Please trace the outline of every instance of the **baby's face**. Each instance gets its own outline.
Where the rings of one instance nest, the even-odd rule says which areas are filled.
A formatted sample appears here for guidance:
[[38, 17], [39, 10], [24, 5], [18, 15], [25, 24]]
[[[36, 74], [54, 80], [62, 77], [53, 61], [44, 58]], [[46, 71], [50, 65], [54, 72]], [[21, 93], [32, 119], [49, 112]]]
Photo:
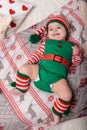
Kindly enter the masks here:
[[48, 27], [48, 37], [49, 39], [60, 40], [65, 40], [66, 36], [66, 31], [64, 27], [64, 26], [59, 23], [55, 22], [53, 22], [49, 24]]

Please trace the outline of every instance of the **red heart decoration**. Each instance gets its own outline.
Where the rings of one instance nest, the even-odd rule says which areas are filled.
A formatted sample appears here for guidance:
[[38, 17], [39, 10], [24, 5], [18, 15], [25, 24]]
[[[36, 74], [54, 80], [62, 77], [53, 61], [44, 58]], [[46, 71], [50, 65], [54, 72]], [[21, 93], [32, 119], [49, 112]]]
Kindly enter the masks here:
[[9, 0], [9, 4], [10, 2], [11, 4], [16, 2], [13, 0]]
[[12, 15], [15, 14], [15, 10], [11, 9], [9, 9], [9, 13]]
[[28, 10], [28, 7], [24, 5], [22, 7], [23, 12], [24, 11]]
[[16, 23], [12, 21], [10, 24], [10, 25], [12, 28], [16, 27]]
[[2, 5], [0, 3], [0, 8], [2, 8]]

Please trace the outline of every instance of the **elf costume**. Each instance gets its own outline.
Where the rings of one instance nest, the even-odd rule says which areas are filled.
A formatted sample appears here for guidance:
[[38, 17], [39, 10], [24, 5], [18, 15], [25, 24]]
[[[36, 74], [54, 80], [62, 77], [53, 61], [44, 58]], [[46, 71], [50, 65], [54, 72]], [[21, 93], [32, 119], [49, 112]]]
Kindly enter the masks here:
[[[31, 58], [28, 62], [29, 64], [33, 64], [38, 63], [39, 65], [39, 74], [38, 79], [35, 80], [34, 83], [36, 87], [46, 92], [48, 92], [52, 93], [52, 92], [51, 88], [53, 83], [57, 82], [62, 79], [67, 78], [67, 75], [69, 67], [71, 64], [72, 63], [77, 65], [81, 63], [82, 57], [80, 50], [79, 53], [77, 55], [73, 56], [72, 53], [72, 46], [74, 45], [73, 43], [68, 41], [58, 40], [49, 39], [49, 40], [41, 44], [39, 48], [32, 54]], [[66, 40], [68, 39], [69, 35], [69, 27], [68, 23], [65, 19], [64, 17], [60, 16], [56, 16], [49, 18], [49, 19], [46, 25], [43, 26], [43, 27], [36, 31], [36, 33], [30, 36], [30, 41], [33, 43], [37, 43], [40, 39], [40, 35], [43, 31], [47, 30], [48, 32], [48, 27], [50, 23], [55, 22], [57, 22], [63, 25], [66, 31]], [[22, 74], [18, 71], [17, 74], [16, 78], [16, 82], [11, 83], [12, 86], [19, 90], [23, 92], [25, 92], [28, 90], [30, 82], [30, 79], [28, 75]], [[54, 107], [53, 105], [52, 109], [55, 115], [62, 116], [62, 114], [66, 112], [70, 106], [71, 102], [72, 101], [66, 101], [63, 99], [57, 98], [54, 102]]]
[[66, 78], [67, 76], [68, 68], [70, 65], [72, 61], [72, 49], [73, 43], [64, 41], [61, 41], [50, 39], [45, 43], [45, 48], [44, 53], [41, 59], [38, 63], [39, 65], [39, 77], [38, 82], [36, 78], [36, 81], [34, 81], [35, 86], [44, 91], [48, 92], [52, 92], [50, 86], [52, 84], [60, 80], [61, 79]]

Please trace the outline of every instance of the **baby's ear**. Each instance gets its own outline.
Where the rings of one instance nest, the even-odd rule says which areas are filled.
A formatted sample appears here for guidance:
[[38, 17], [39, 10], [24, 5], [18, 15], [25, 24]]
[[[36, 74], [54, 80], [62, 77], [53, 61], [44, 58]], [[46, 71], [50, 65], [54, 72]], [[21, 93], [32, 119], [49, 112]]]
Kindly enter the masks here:
[[5, 39], [5, 35], [8, 28], [12, 20], [12, 19], [11, 15], [3, 15], [5, 16], [0, 15], [0, 39], [1, 41], [4, 37]]

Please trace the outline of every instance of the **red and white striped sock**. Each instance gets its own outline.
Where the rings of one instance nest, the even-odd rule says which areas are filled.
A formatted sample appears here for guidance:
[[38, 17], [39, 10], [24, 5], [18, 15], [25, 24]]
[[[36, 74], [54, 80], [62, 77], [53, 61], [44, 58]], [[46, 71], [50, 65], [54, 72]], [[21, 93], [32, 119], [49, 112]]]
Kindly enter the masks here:
[[29, 76], [26, 75], [21, 73], [18, 71], [16, 75], [16, 88], [23, 92], [27, 91], [29, 87], [30, 81], [30, 80]]
[[53, 110], [54, 114], [61, 116], [66, 110], [70, 107], [71, 103], [70, 101], [65, 101], [59, 98], [56, 98], [55, 102], [54, 100], [54, 105]]

